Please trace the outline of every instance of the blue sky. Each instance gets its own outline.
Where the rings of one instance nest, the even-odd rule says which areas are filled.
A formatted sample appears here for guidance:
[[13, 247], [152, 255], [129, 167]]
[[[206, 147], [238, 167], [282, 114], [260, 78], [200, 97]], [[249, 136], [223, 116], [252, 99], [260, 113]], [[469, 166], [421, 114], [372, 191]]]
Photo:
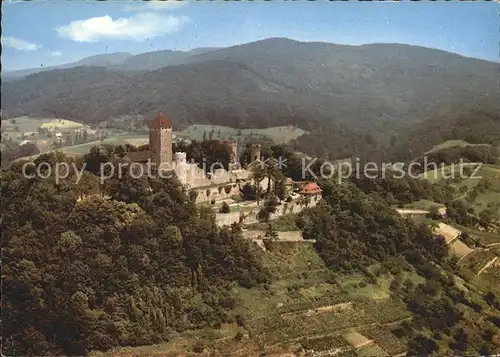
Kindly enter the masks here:
[[356, 45], [370, 43], [403, 43], [441, 49], [467, 56], [499, 61], [499, 16], [500, 4], [493, 2], [387, 2], [383, 3], [351, 2], [328, 2], [319, 0], [312, 2], [274, 0], [270, 2], [255, 1], [235, 2], [215, 1], [160, 3], [156, 2], [120, 1], [74, 1], [3, 2], [2, 61], [4, 70], [39, 67], [62, 64], [100, 53], [123, 52], [138, 53], [163, 49], [187, 50], [199, 47], [215, 47], [235, 45], [270, 37], [286, 37], [302, 41], [320, 41]]

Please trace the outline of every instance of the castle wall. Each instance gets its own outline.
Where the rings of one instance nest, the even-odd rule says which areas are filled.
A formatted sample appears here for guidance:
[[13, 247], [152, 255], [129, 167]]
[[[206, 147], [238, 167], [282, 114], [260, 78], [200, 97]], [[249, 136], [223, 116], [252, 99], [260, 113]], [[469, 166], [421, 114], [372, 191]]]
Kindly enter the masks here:
[[[278, 206], [278, 211], [270, 216], [270, 220], [274, 220], [281, 216], [292, 213], [297, 214], [303, 211], [304, 209], [314, 207], [318, 204], [322, 197], [321, 194], [309, 197], [303, 197], [291, 202], [282, 202], [282, 204]], [[241, 214], [240, 212], [232, 212], [228, 213], [216, 213], [216, 224], [220, 226], [233, 224], [239, 222]], [[252, 210], [244, 212], [245, 217], [243, 222], [247, 224], [258, 222], [257, 216], [262, 207], [261, 205]]]
[[251, 144], [251, 148], [250, 152], [251, 152], [250, 162], [251, 162], [262, 159], [261, 158], [261, 145], [257, 144], [253, 144], [252, 146]]
[[240, 188], [238, 184], [234, 183], [228, 183], [220, 185], [214, 185], [207, 187], [193, 188], [197, 193], [197, 195], [195, 203], [199, 203], [210, 202], [213, 200], [217, 201], [227, 199], [240, 194]]

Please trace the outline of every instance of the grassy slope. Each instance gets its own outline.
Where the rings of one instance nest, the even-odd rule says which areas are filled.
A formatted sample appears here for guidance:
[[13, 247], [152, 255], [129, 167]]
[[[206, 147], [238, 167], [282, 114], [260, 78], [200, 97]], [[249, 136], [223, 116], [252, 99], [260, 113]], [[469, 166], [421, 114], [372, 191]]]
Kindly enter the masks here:
[[462, 140], [449, 140], [437, 145], [432, 149], [426, 152], [425, 154], [429, 154], [438, 151], [442, 149], [457, 147], [478, 146], [491, 146], [488, 144], [472, 144]]
[[404, 205], [405, 210], [406, 209], [426, 210], [430, 210], [433, 206], [444, 207], [446, 205], [427, 200], [420, 200]]
[[[481, 180], [488, 180], [491, 186], [483, 192], [479, 192], [472, 204], [477, 214], [487, 208], [497, 206], [498, 219], [500, 219], [500, 166], [496, 165], [485, 164], [473, 175], [475, 176], [458, 180], [449, 184], [457, 189], [457, 193], [456, 198], [463, 198], [476, 187]], [[460, 174], [460, 170], [459, 165], [452, 165], [443, 167], [436, 170], [426, 172], [424, 177], [431, 182], [436, 182], [445, 180], [444, 176], [449, 176], [453, 175], [453, 170], [457, 178]]]

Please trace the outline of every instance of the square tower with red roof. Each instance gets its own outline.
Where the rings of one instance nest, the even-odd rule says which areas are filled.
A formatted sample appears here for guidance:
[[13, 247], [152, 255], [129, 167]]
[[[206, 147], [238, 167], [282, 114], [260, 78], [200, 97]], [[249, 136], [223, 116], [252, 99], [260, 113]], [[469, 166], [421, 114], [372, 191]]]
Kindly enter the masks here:
[[159, 113], [155, 119], [150, 124], [149, 132], [150, 158], [152, 163], [156, 164], [156, 168], [160, 168], [161, 164], [164, 169], [171, 168], [173, 157], [172, 149], [173, 135], [172, 123], [163, 113]]

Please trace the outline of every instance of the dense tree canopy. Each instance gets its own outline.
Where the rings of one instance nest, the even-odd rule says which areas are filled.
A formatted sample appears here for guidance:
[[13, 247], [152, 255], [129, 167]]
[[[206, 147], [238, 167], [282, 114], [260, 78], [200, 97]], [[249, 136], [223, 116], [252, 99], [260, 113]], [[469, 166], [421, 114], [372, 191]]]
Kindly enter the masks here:
[[[247, 241], [243, 240], [237, 227], [219, 229], [214, 222], [214, 213], [205, 209], [199, 210], [190, 202], [174, 180], [151, 179], [140, 182], [126, 177], [119, 181], [111, 181], [100, 187], [96, 177], [89, 171], [85, 172], [87, 185], [93, 188], [83, 194], [75, 181], [76, 171], [58, 185], [53, 178], [23, 178], [20, 162], [1, 172], [3, 272], [3, 335], [3, 353], [10, 355], [82, 355], [93, 349], [104, 350], [119, 345], [146, 344], [168, 339], [173, 331], [219, 324], [232, 318], [228, 312], [234, 303], [225, 286], [233, 282], [247, 287], [267, 281], [268, 277], [259, 262], [259, 257]], [[54, 164], [67, 159], [59, 154], [41, 155], [38, 160]]]
[[385, 202], [364, 193], [352, 183], [347, 183], [339, 185], [331, 181], [322, 181], [321, 185], [323, 192], [324, 203], [302, 214], [299, 224], [306, 239], [316, 239], [316, 247], [321, 257], [330, 267], [347, 270], [361, 270], [372, 263], [385, 260], [398, 255], [406, 256], [408, 260], [425, 258], [430, 260], [441, 261], [446, 255], [447, 249], [442, 241], [435, 238], [430, 230], [424, 225], [417, 225], [410, 220], [401, 217]]

